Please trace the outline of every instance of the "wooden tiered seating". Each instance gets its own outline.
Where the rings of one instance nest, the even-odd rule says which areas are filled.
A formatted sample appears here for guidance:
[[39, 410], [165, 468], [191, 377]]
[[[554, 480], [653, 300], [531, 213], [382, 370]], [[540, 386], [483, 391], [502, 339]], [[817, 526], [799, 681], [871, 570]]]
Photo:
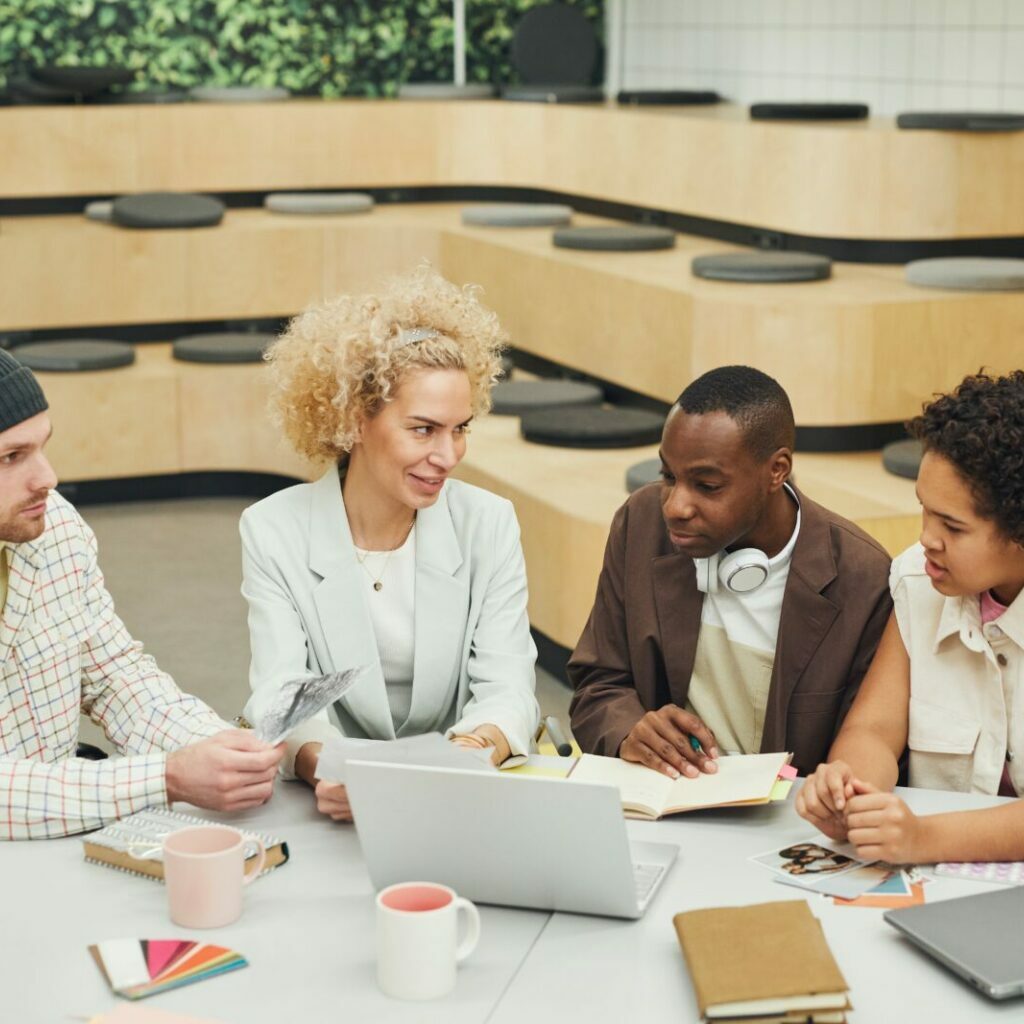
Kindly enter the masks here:
[[[1022, 296], [919, 290], [906, 284], [900, 267], [837, 263], [830, 281], [793, 285], [739, 285], [693, 279], [691, 258], [731, 247], [682, 235], [673, 251], [623, 254], [553, 249], [549, 230], [464, 227], [457, 204], [381, 205], [371, 214], [346, 218], [282, 216], [232, 208], [219, 228], [188, 231], [128, 231], [69, 215], [8, 216], [0, 229], [0, 331], [287, 316], [329, 295], [367, 288], [426, 259], [455, 281], [479, 283], [521, 350], [667, 403], [693, 377], [714, 366], [741, 361], [772, 372], [790, 392], [801, 427], [843, 428], [897, 422], [916, 413], [922, 401], [984, 365], [998, 372], [1019, 366], [1024, 313]], [[675, 109], [311, 100], [274, 104], [0, 109], [0, 200], [102, 196], [154, 188], [225, 193], [350, 188], [378, 190], [460, 185], [528, 189], [688, 216], [786, 234], [855, 242], [1024, 237], [1024, 132], [989, 135], [898, 131], [888, 118], [845, 124], [750, 123], [743, 108]], [[206, 366], [173, 362], [167, 345], [147, 345], [129, 369], [69, 376], [43, 375], [56, 429], [50, 452], [59, 474], [75, 481], [206, 470], [265, 472], [307, 477], [319, 471], [290, 453], [265, 414], [268, 378], [262, 365]], [[654, 450], [563, 451], [522, 442], [515, 419], [491, 418], [475, 424], [460, 476], [513, 498], [520, 518], [530, 578], [532, 623], [558, 643], [573, 645], [589, 609], [610, 519], [625, 497], [624, 470]], [[853, 519], [895, 553], [916, 537], [918, 512], [912, 482], [886, 475], [877, 452], [847, 455], [796, 455], [796, 478], [806, 493]], [[603, 223], [578, 214], [576, 224]]]
[[750, 122], [745, 106], [670, 108], [525, 104], [480, 101], [403, 103], [390, 100], [294, 100], [284, 103], [240, 105], [192, 104], [0, 109], [0, 197], [83, 196], [160, 189], [219, 192], [469, 185], [542, 189], [812, 237], [915, 240], [1024, 236], [1024, 133], [902, 132], [889, 117], [842, 123]]
[[[343, 218], [275, 215], [262, 210], [230, 210], [221, 227], [186, 231], [131, 231], [72, 215], [10, 218], [0, 237], [0, 330], [290, 315], [327, 296], [376, 286], [383, 276], [411, 268], [426, 258], [453, 280], [480, 284], [519, 348], [668, 403], [689, 380], [717, 364], [746, 363], [771, 372], [790, 393], [800, 426], [840, 427], [901, 421], [917, 413], [923, 397], [950, 387], [983, 364], [1003, 371], [1020, 364], [1024, 300], [1016, 293], [950, 292], [909, 286], [897, 267], [837, 264], [830, 281], [782, 285], [743, 285], [695, 279], [688, 268], [695, 254], [729, 249], [724, 244], [681, 235], [674, 250], [648, 253], [597, 253], [555, 249], [547, 228], [519, 229], [464, 227], [454, 203], [384, 206], [370, 214]], [[576, 216], [580, 224], [603, 223], [599, 218]]]

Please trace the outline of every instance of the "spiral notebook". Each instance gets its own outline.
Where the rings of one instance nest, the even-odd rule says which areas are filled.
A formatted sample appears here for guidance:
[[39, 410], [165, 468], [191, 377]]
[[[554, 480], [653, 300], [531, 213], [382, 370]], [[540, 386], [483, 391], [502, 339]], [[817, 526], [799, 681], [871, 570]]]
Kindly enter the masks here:
[[[163, 880], [163, 862], [158, 858], [142, 860], [132, 857], [127, 850], [131, 848], [160, 848], [166, 835], [189, 826], [217, 823], [210, 820], [158, 808], [152, 808], [135, 813], [83, 838], [84, 853], [86, 861], [111, 867], [145, 877]], [[289, 860], [288, 843], [276, 837], [239, 829], [247, 839], [260, 839], [267, 851], [263, 874]]]

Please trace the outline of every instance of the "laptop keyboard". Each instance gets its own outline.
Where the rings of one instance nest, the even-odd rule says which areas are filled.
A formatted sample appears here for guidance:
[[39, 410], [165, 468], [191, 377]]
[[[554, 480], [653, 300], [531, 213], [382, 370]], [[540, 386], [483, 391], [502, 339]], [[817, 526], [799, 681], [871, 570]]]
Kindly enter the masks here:
[[665, 865], [633, 863], [636, 898], [637, 896], [638, 906], [644, 908], [665, 870]]

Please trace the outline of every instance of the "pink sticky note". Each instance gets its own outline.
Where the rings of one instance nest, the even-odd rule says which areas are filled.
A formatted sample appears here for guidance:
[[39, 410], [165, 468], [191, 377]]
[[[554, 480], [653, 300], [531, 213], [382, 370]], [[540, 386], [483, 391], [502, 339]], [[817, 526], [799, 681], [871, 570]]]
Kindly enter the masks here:
[[794, 765], [787, 764], [782, 766], [777, 776], [781, 779], [788, 780], [796, 779], [798, 776], [798, 772]]
[[155, 978], [178, 954], [182, 947], [189, 944], [183, 940], [147, 940], [147, 955], [150, 978]]
[[137, 1005], [122, 1003], [110, 1012], [105, 1014], [98, 1018], [101, 1024], [223, 1024], [211, 1018], [198, 1018]]

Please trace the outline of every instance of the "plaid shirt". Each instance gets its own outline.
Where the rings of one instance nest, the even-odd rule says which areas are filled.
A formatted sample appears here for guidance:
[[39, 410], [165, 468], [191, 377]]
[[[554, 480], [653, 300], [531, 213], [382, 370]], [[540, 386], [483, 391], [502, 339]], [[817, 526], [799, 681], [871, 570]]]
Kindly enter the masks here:
[[[50, 494], [44, 533], [35, 541], [9, 545], [9, 586], [0, 626], [0, 839], [55, 837], [93, 829], [145, 807], [166, 804], [165, 753], [230, 727], [206, 705], [181, 691], [131, 637], [116, 613], [97, 563], [95, 536], [73, 507], [56, 493]], [[84, 711], [124, 756], [96, 762], [75, 758], [79, 718]]]

